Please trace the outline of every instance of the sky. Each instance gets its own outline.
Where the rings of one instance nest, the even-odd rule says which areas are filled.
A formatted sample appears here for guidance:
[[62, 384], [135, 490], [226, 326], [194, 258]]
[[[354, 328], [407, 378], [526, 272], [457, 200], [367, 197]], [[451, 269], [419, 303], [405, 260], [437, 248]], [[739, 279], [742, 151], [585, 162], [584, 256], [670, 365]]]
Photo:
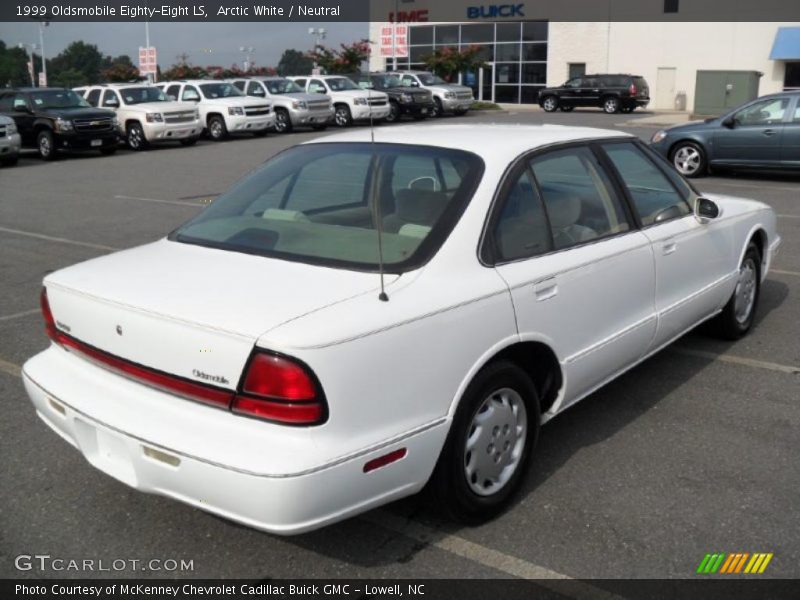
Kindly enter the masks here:
[[[241, 64], [244, 57], [239, 47], [253, 47], [254, 64], [261, 66], [276, 66], [284, 49], [291, 48], [303, 51], [310, 50], [315, 42], [313, 36], [308, 34], [309, 27], [324, 27], [328, 32], [324, 45], [338, 47], [339, 43], [347, 43], [368, 37], [368, 23], [285, 23], [251, 22], [175, 23], [150, 23], [150, 41], [157, 48], [159, 65], [164, 69], [178, 61], [177, 56], [185, 51], [189, 56], [189, 62], [196, 65], [214, 65], [229, 66], [235, 63]], [[145, 45], [145, 24], [141, 22], [130, 23], [120, 22], [61, 23], [54, 21], [45, 30], [45, 50], [47, 58], [52, 58], [72, 42], [78, 40], [97, 45], [101, 53], [115, 56], [127, 53], [136, 64], [138, 57], [138, 48]], [[39, 43], [38, 25], [34, 23], [0, 22], [0, 38], [10, 47], [20, 42]]]

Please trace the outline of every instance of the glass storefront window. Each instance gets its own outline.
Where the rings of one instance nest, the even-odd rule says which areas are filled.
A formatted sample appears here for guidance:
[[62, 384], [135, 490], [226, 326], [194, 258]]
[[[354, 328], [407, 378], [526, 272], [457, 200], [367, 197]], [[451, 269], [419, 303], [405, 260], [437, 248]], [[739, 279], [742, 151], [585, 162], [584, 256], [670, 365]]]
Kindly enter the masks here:
[[449, 25], [447, 26], [435, 26], [435, 44], [440, 45], [450, 45], [459, 43], [459, 25]]
[[514, 85], [515, 86], [499, 85], [495, 85], [495, 101], [499, 103], [519, 103], [519, 98], [520, 86]]
[[521, 88], [521, 103], [526, 104], [533, 104], [538, 103], [538, 97], [541, 90], [544, 89], [544, 86], [538, 86], [523, 85]]
[[531, 22], [523, 22], [523, 41], [547, 41], [548, 37], [548, 23], [545, 21], [533, 21]]
[[496, 44], [496, 61], [520, 61], [520, 44], [508, 43]]
[[420, 62], [424, 61], [425, 57], [433, 54], [433, 46], [427, 45], [429, 46], [412, 46], [409, 48], [410, 58], [411, 62]]
[[488, 23], [484, 24], [470, 24], [461, 26], [461, 44], [487, 43], [494, 43], [494, 24]]
[[416, 45], [433, 44], [433, 26], [409, 26], [409, 45]]
[[533, 84], [546, 84], [546, 64], [540, 63], [523, 63], [522, 68], [522, 83]]
[[495, 82], [498, 84], [519, 83], [519, 63], [495, 63]]
[[521, 23], [497, 23], [496, 36], [497, 42], [519, 42], [521, 38]]
[[541, 43], [526, 43], [522, 45], [522, 59], [525, 61], [547, 61], [547, 44]]

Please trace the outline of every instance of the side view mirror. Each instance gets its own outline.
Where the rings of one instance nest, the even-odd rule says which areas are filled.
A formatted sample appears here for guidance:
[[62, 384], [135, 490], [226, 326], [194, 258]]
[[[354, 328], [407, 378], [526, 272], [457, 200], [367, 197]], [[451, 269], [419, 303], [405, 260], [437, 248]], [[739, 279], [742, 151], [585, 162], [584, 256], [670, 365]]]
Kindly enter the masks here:
[[735, 116], [731, 115], [722, 121], [722, 125], [728, 128], [734, 128], [736, 125], [736, 120]]
[[711, 220], [717, 218], [721, 212], [719, 206], [713, 201], [709, 199], [700, 197], [696, 199], [695, 208], [695, 215], [700, 223], [706, 223]]

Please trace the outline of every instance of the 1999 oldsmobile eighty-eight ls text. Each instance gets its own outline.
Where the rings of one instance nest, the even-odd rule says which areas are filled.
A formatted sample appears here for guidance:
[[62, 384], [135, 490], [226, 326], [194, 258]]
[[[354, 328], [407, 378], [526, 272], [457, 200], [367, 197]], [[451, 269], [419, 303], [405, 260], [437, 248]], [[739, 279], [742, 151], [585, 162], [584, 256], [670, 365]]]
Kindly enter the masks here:
[[434, 496], [455, 518], [474, 523], [493, 517], [506, 506], [525, 475], [540, 425], [702, 322], [714, 318], [717, 331], [731, 339], [745, 334], [753, 323], [760, 287], [780, 243], [773, 210], [757, 201], [699, 194], [660, 157], [633, 137], [611, 131], [552, 126], [441, 126], [422, 129], [409, 126], [374, 132], [355, 131], [292, 147], [273, 157], [166, 239], [62, 269], [45, 277], [41, 301], [51, 346], [24, 364], [24, 383], [40, 417], [99, 469], [133, 487], [171, 497], [259, 529], [282, 534], [307, 531], [417, 492], [429, 483]]

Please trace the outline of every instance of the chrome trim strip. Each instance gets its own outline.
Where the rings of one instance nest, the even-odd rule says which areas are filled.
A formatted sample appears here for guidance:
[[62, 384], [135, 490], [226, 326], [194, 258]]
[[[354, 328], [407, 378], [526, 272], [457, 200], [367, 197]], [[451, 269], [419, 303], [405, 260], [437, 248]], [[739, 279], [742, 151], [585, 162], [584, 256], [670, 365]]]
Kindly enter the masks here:
[[599, 349], [612, 343], [621, 337], [657, 319], [657, 315], [655, 313], [640, 320], [580, 351], [566, 358], [564, 362], [567, 364], [574, 362]]

